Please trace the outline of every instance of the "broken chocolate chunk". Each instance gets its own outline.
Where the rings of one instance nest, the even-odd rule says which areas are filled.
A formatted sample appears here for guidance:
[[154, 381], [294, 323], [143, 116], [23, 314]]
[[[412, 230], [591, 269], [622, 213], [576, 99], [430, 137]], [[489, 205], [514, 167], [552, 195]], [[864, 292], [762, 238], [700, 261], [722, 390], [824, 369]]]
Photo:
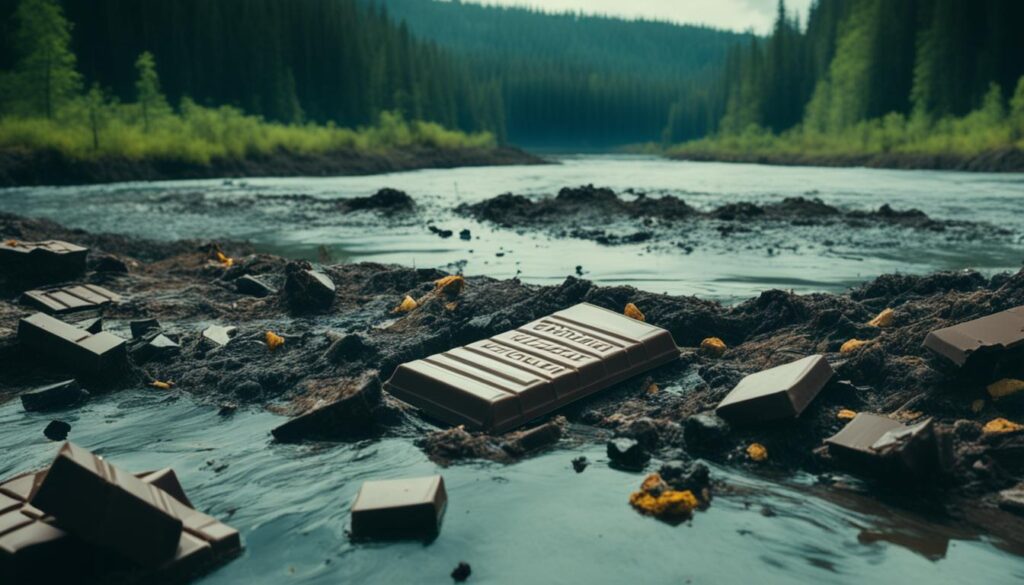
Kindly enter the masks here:
[[427, 477], [364, 482], [351, 508], [352, 526], [352, 535], [359, 538], [384, 538], [431, 537], [437, 535], [447, 504], [447, 496], [443, 479], [440, 475]]
[[152, 318], [130, 321], [130, 328], [133, 339], [141, 338], [151, 331], [159, 331], [161, 327], [158, 321]]
[[1024, 305], [984, 317], [933, 331], [928, 334], [924, 342], [924, 346], [957, 366], [964, 366], [986, 355], [991, 355], [1024, 347]]
[[216, 346], [226, 346], [237, 333], [237, 327], [231, 326], [221, 326], [213, 325], [203, 330], [202, 335], [204, 341], [211, 343]]
[[282, 442], [292, 442], [304, 439], [329, 439], [362, 437], [372, 432], [376, 425], [376, 411], [381, 402], [381, 386], [379, 380], [375, 377], [361, 386], [344, 392], [340, 398], [330, 403], [319, 405], [312, 410], [288, 421], [272, 430], [274, 438]]
[[39, 354], [41, 358], [61, 362], [64, 366], [87, 375], [110, 375], [122, 371], [126, 358], [125, 340], [106, 332], [92, 334], [43, 313], [36, 313], [19, 321], [18, 340], [25, 346]]
[[290, 264], [287, 268], [288, 273], [284, 289], [285, 296], [288, 304], [292, 311], [299, 313], [322, 312], [330, 308], [335, 298], [336, 288], [332, 280], [326, 275], [320, 272], [309, 269], [303, 269], [299, 264]]
[[606, 451], [612, 466], [621, 469], [632, 471], [639, 471], [643, 469], [651, 457], [639, 442], [633, 439], [623, 438], [617, 438], [609, 441], [606, 447]]
[[853, 472], [885, 478], [900, 477], [920, 477], [942, 471], [946, 466], [945, 444], [939, 440], [931, 418], [913, 425], [906, 425], [884, 416], [868, 413], [860, 413], [839, 432], [825, 441], [830, 456], [841, 466]]
[[21, 298], [21, 302], [52, 314], [63, 314], [89, 310], [95, 310], [121, 301], [121, 296], [100, 286], [88, 284], [51, 289], [26, 291]]
[[822, 355], [814, 355], [796, 361], [747, 376], [720, 402], [715, 411], [717, 415], [733, 424], [747, 424], [797, 418], [830, 380], [835, 373]]
[[21, 395], [22, 404], [26, 411], [45, 411], [70, 407], [88, 398], [89, 394], [86, 390], [82, 389], [76, 380], [71, 379], [40, 388], [31, 393]]
[[235, 280], [236, 291], [243, 294], [261, 298], [271, 295], [276, 294], [276, 290], [265, 283], [257, 277], [249, 275], [243, 275]]
[[85, 272], [88, 248], [57, 240], [52, 240], [33, 242], [25, 242], [11, 240], [0, 243], [0, 272], [12, 279], [23, 282], [37, 284], [70, 280]]

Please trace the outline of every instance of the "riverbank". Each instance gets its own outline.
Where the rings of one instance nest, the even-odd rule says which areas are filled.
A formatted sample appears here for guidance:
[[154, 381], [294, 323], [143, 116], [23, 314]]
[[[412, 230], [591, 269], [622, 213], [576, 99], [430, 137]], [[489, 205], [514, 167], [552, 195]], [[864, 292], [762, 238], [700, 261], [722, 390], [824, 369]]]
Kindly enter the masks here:
[[116, 182], [215, 178], [367, 175], [430, 168], [450, 168], [471, 166], [545, 164], [544, 159], [513, 147], [469, 147], [445, 148], [421, 145], [369, 150], [346, 149], [320, 153], [307, 153], [278, 149], [269, 153], [257, 153], [241, 158], [213, 158], [207, 163], [170, 158], [148, 157], [140, 160], [115, 156], [87, 159], [70, 156], [56, 150], [0, 149], [0, 187], [89, 184]]
[[1024, 172], [1024, 151], [1016, 148], [1004, 148], [967, 155], [951, 153], [933, 154], [893, 152], [868, 154], [828, 154], [808, 152], [783, 152], [710, 150], [698, 148], [681, 147], [666, 154], [669, 159], [685, 161], [749, 163], [790, 166], [853, 167], [884, 168], [906, 170], [940, 170], [974, 172], [1015, 173]]
[[[187, 393], [228, 410], [243, 408], [297, 416], [321, 404], [358, 397], [329, 425], [306, 425], [302, 433], [339, 440], [398, 436], [413, 437], [428, 456], [444, 465], [481, 458], [512, 462], [559, 442], [578, 443], [615, 436], [636, 440], [650, 455], [663, 461], [701, 458], [758, 471], [808, 471], [835, 480], [842, 472], [819, 447], [845, 424], [840, 410], [886, 414], [908, 423], [934, 417], [938, 433], [951, 443], [953, 458], [948, 474], [922, 485], [899, 484], [898, 491], [927, 493], [938, 503], [965, 497], [995, 509], [1003, 491], [1024, 480], [1019, 454], [1024, 447], [1024, 432], [994, 434], [982, 432], [983, 423], [998, 418], [1021, 419], [1020, 401], [990, 399], [984, 387], [992, 380], [972, 375], [954, 375], [920, 344], [928, 331], [1024, 304], [1024, 271], [987, 278], [975, 272], [883, 276], [844, 294], [798, 294], [772, 289], [733, 307], [688, 296], [654, 294], [627, 286], [606, 287], [573, 276], [558, 285], [536, 286], [519, 281], [467, 276], [464, 288], [435, 286], [447, 274], [439, 270], [366, 263], [318, 266], [337, 286], [329, 307], [289, 283], [288, 275], [308, 266], [276, 256], [252, 253], [247, 245], [190, 241], [163, 243], [67, 229], [53, 222], [0, 214], [0, 233], [4, 240], [62, 239], [91, 247], [89, 271], [82, 280], [124, 295], [124, 300], [104, 311], [104, 329], [130, 339], [129, 321], [154, 317], [164, 333], [179, 341], [178, 352], [140, 360], [133, 350], [131, 368], [118, 381], [89, 384], [90, 392], [105, 393], [167, 381], [174, 386], [152, 392]], [[683, 349], [681, 359], [560, 410], [553, 430], [542, 444], [520, 432], [496, 436], [434, 426], [434, 421], [383, 393], [366, 390], [368, 380], [387, 379], [399, 364], [506, 331], [583, 301], [621, 312], [628, 302], [642, 309], [648, 322], [668, 329]], [[823, 354], [837, 372], [836, 378], [797, 420], [771, 426], [730, 428], [708, 412], [744, 376], [815, 353]], [[16, 334], [18, 319], [32, 311], [17, 302], [18, 286], [8, 280], [0, 306], [0, 367], [11, 374], [0, 382], [0, 402], [68, 375], [20, 346]], [[237, 327], [237, 334], [223, 346], [212, 346], [200, 333], [211, 324]], [[275, 292], [262, 297], [240, 293], [239, 278], [257, 276]], [[695, 349], [708, 337], [720, 337], [728, 348], [720, 356]], [[752, 462], [744, 453], [752, 442], [767, 446], [768, 459]], [[866, 324], [886, 307], [895, 313], [884, 327]], [[273, 351], [264, 343], [267, 330], [282, 336], [285, 344]], [[407, 295], [417, 300], [417, 307], [403, 314], [394, 311]], [[839, 349], [854, 337], [868, 342], [851, 352]], [[229, 263], [217, 258], [217, 250], [234, 259]]]

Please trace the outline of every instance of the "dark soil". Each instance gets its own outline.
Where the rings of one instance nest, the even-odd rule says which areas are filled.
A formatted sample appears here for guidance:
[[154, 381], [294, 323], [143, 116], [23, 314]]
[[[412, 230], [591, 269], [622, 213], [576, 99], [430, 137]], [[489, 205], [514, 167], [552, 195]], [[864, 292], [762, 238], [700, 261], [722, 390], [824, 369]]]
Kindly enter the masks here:
[[[609, 189], [588, 185], [576, 188], [562, 188], [555, 197], [531, 199], [521, 195], [505, 194], [474, 204], [461, 204], [456, 211], [507, 228], [544, 230], [556, 237], [569, 237], [592, 240], [605, 245], [672, 241], [676, 246], [690, 250], [696, 247], [716, 245], [716, 240], [752, 240], [776, 231], [790, 240], [802, 234], [827, 246], [837, 245], [844, 238], [863, 248], [866, 242], [855, 235], [857, 229], [895, 229], [929, 233], [950, 241], [967, 241], [1012, 235], [1008, 230], [974, 222], [934, 219], [918, 209], [896, 210], [887, 204], [874, 211], [843, 210], [812, 197], [790, 197], [776, 203], [758, 204], [746, 202], [730, 203], [708, 211], [700, 211], [674, 195], [651, 197], [641, 193], [625, 197]], [[580, 225], [600, 225], [604, 228], [581, 228]]]
[[725, 156], [706, 153], [692, 152], [670, 157], [680, 160], [752, 163], [791, 166], [858, 167], [886, 168], [910, 170], [916, 169], [979, 172], [1024, 172], [1024, 151], [1012, 147], [989, 151], [973, 156], [964, 156], [952, 154], [930, 155], [899, 153], [890, 153], [870, 155], [852, 155], [848, 156], [780, 153], [768, 155], [758, 154]]
[[255, 155], [240, 159], [216, 159], [206, 165], [170, 159], [154, 159], [136, 160], [112, 157], [96, 160], [77, 160], [56, 151], [30, 151], [14, 149], [0, 151], [0, 187], [48, 185], [66, 185], [95, 183], [236, 177], [297, 176], [330, 176], [376, 174], [418, 169], [520, 164], [544, 164], [545, 160], [513, 147], [504, 147], [485, 149], [444, 149], [415, 147], [406, 149], [375, 152], [345, 151], [317, 154], [306, 154], [280, 150], [268, 155]]
[[[929, 488], [941, 495], [964, 496], [995, 506], [996, 493], [1024, 480], [1024, 433], [982, 435], [981, 424], [998, 416], [1020, 421], [1024, 415], [1020, 402], [991, 402], [983, 389], [996, 377], [1024, 377], [1024, 360], [1003, 365], [1003, 372], [953, 372], [920, 345], [928, 331], [1024, 304], [1024, 271], [987, 278], [974, 272], [882, 276], [846, 294], [797, 294], [774, 289], [733, 307], [693, 297], [652, 294], [626, 286], [604, 287], [571, 276], [558, 286], [530, 286], [519, 281], [468, 276], [465, 287], [434, 287], [443, 271], [366, 263], [319, 266], [336, 284], [335, 302], [323, 312], [295, 311], [284, 286], [286, 274], [304, 267], [275, 256], [251, 254], [245, 246], [223, 242], [219, 247], [236, 261], [227, 269], [214, 259], [216, 246], [200, 242], [161, 243], [69, 230], [51, 222], [0, 214], [0, 238], [62, 238], [92, 247], [91, 257], [121, 260], [130, 270], [126, 273], [91, 271], [83, 278], [125, 295], [124, 302], [105, 311], [105, 329], [128, 338], [128, 321], [155, 317], [167, 335], [180, 338], [180, 354], [135, 365], [119, 382], [87, 385], [90, 392], [108, 392], [157, 380], [174, 382], [173, 390], [228, 408], [265, 408], [292, 416], [352, 394], [375, 376], [385, 380], [399, 364], [490, 336], [583, 301], [619, 311], [631, 301], [645, 313], [648, 322], [669, 330], [683, 350], [681, 359], [566, 408], [541, 427], [497, 437], [442, 427], [384, 393], [374, 395], [373, 424], [358, 425], [358, 435], [400, 435], [414, 438], [430, 456], [443, 463], [474, 457], [510, 462], [554, 442], [605, 440], [614, 436], [632, 439], [657, 460], [686, 460], [696, 457], [770, 470], [833, 473], [832, 462], [816, 449], [845, 423], [836, 416], [840, 409], [888, 414], [909, 422], [935, 416], [939, 431], [954, 444], [953, 472]], [[756, 428], [730, 429], [708, 412], [745, 375], [816, 353], [824, 354], [838, 374], [798, 420]], [[0, 307], [0, 402], [68, 375], [20, 348], [16, 338], [17, 320], [32, 311], [16, 302], [17, 292], [8, 286]], [[237, 293], [234, 279], [253, 274], [280, 292], [260, 299]], [[202, 342], [201, 331], [211, 324], [236, 326], [239, 333], [224, 347]], [[730, 348], [718, 359], [694, 349], [711, 335], [723, 339]], [[767, 446], [768, 460], [757, 464], [746, 461], [745, 448], [754, 441]], [[893, 325], [881, 329], [864, 324], [886, 307], [896, 311]], [[855, 337], [871, 342], [852, 354], [839, 354], [840, 344]], [[420, 301], [417, 309], [401, 315], [393, 311], [407, 294]], [[272, 351], [264, 341], [267, 330], [284, 337], [284, 345]], [[889, 222], [886, 212], [869, 217]]]

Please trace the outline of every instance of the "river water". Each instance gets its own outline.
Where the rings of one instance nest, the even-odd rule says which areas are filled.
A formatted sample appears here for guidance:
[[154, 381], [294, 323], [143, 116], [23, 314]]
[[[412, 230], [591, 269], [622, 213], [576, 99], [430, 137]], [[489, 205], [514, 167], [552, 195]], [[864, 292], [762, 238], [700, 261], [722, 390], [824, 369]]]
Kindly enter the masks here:
[[[460, 560], [473, 565], [472, 583], [864, 583], [1018, 583], [1024, 580], [1024, 535], [994, 534], [986, 528], [881, 504], [854, 491], [821, 486], [810, 476], [764, 476], [713, 466], [713, 476], [730, 486], [689, 523], [674, 527], [634, 513], [626, 500], [644, 476], [609, 469], [600, 442], [551, 451], [513, 465], [470, 463], [439, 469], [406, 437], [388, 437], [355, 443], [274, 444], [268, 432], [283, 419], [261, 411], [241, 411], [227, 418], [185, 396], [137, 389], [96, 398], [80, 408], [54, 415], [73, 424], [70, 438], [132, 471], [174, 466], [195, 505], [241, 529], [247, 549], [242, 556], [198, 581], [204, 584], [450, 583], [449, 573]], [[810, 193], [830, 204], [853, 209], [918, 207], [934, 217], [990, 222], [1024, 234], [1023, 176], [668, 162], [638, 157], [567, 157], [560, 165], [425, 171], [355, 178], [264, 179], [21, 189], [0, 192], [0, 210], [49, 217], [72, 226], [158, 238], [217, 237], [252, 240], [260, 249], [316, 259], [322, 245], [336, 261], [372, 260], [426, 266], [462, 266], [466, 273], [520, 278], [539, 283], [559, 282], [580, 263], [592, 280], [729, 300], [744, 298], [770, 287], [837, 291], [886, 271], [921, 272], [972, 267], [989, 272], [1019, 268], [1023, 256], [1019, 236], [966, 243], [954, 250], [922, 235], [870, 235], [893, 242], [840, 253], [811, 245], [768, 256], [755, 246], [726, 253], [713, 248], [685, 255], [633, 246], [606, 247], [588, 242], [501, 231], [455, 216], [449, 209], [457, 202], [477, 201], [507, 191], [535, 196], [586, 183], [680, 195], [693, 205], [708, 208], [729, 201], [766, 201]], [[362, 480], [423, 475], [442, 472], [451, 498], [441, 534], [434, 542], [354, 543], [346, 536], [349, 506]], [[294, 208], [282, 195], [303, 194], [326, 199], [370, 194], [385, 185], [410, 192], [421, 208], [418, 218], [381, 227], [368, 218], [324, 217]], [[40, 432], [51, 417], [24, 412], [17, 401], [0, 405], [0, 477], [45, 465], [56, 451]], [[451, 230], [472, 229], [474, 240], [441, 239], [424, 228], [425, 218]], [[593, 462], [582, 474], [574, 473], [570, 461], [581, 454]], [[229, 203], [242, 197], [253, 201], [241, 206]]]

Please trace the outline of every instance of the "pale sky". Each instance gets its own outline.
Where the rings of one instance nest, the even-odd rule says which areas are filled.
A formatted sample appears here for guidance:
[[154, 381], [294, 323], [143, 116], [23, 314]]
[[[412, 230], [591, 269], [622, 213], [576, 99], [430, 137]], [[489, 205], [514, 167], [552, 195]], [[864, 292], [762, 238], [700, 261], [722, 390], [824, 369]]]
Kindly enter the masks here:
[[[673, 21], [688, 24], [701, 24], [722, 28], [743, 31], [750, 29], [762, 34], [769, 32], [775, 17], [777, 0], [463, 0], [486, 4], [527, 6], [555, 12], [569, 11], [602, 14], [632, 18], [642, 18]], [[791, 12], [796, 11], [804, 23], [812, 0], [786, 0], [786, 7]]]

